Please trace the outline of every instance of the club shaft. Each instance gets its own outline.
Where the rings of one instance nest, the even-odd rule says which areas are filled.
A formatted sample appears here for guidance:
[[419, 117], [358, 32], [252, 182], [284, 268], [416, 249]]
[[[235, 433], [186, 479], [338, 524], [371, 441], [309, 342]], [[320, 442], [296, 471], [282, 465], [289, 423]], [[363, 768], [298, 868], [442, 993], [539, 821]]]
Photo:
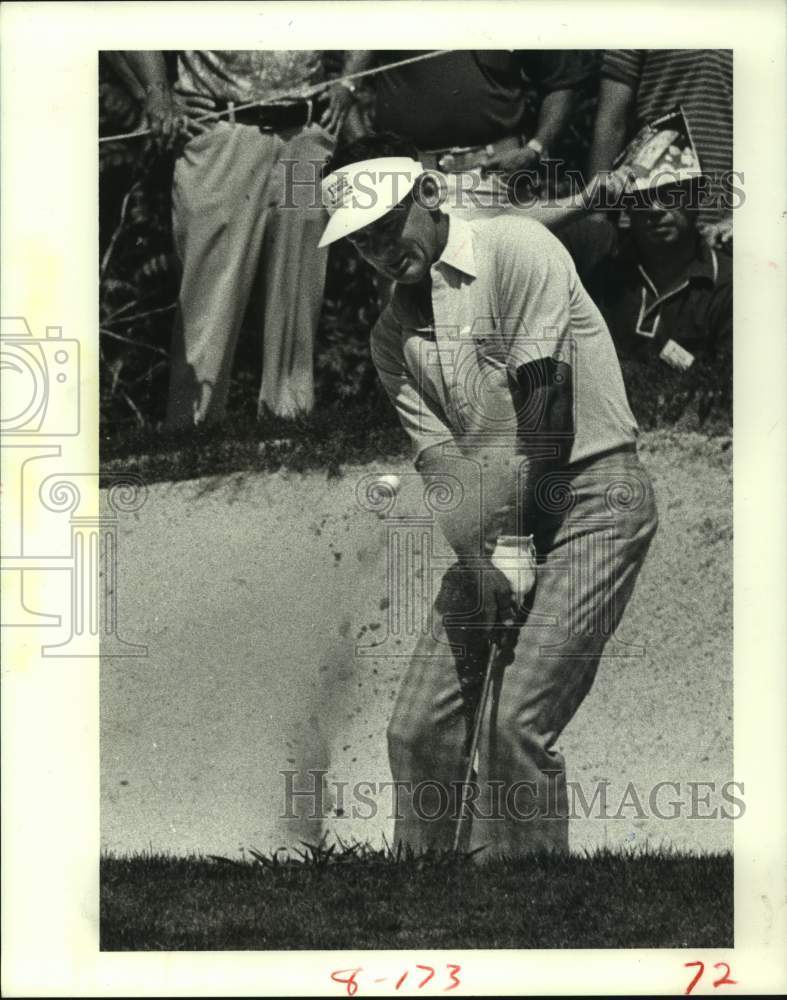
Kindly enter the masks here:
[[472, 737], [462, 794], [461, 810], [457, 819], [453, 846], [454, 850], [458, 850], [464, 823], [467, 816], [464, 801], [464, 788], [468, 787], [472, 778], [474, 763], [487, 706], [498, 648], [497, 644], [493, 641], [490, 645], [490, 649], [484, 677], [481, 695], [475, 715]]

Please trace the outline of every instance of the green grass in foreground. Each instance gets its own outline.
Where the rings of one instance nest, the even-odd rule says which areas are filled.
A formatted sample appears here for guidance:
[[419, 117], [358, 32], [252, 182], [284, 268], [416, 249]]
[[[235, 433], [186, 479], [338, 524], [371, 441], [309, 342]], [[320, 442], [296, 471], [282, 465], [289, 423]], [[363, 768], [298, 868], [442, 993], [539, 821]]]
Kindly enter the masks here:
[[662, 948], [733, 947], [733, 855], [690, 855], [650, 851], [624, 852], [599, 851], [589, 855], [543, 856], [477, 865], [472, 860], [451, 854], [401, 858], [354, 845], [336, 853], [316, 847], [299, 859], [254, 855], [255, 861], [237, 862], [211, 857], [182, 858], [162, 855], [104, 856], [101, 862], [101, 950], [276, 950], [502, 948]]

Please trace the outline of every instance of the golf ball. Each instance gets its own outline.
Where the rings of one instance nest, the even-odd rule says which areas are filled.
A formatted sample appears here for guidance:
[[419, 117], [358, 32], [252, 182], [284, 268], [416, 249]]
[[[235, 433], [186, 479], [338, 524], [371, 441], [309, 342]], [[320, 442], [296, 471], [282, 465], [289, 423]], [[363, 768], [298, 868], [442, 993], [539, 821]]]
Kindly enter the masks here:
[[401, 479], [398, 475], [388, 474], [378, 477], [377, 483], [386, 488], [392, 491], [394, 495], [398, 494], [401, 484]]

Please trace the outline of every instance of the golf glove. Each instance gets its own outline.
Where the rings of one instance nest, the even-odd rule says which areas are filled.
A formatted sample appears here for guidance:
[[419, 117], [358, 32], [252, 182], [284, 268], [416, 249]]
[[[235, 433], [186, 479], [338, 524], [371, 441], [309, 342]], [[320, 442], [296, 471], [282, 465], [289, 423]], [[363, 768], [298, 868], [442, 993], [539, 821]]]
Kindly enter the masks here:
[[536, 583], [536, 552], [532, 535], [520, 536], [503, 535], [498, 538], [496, 547], [491, 559], [492, 564], [509, 580], [516, 605], [520, 605]]

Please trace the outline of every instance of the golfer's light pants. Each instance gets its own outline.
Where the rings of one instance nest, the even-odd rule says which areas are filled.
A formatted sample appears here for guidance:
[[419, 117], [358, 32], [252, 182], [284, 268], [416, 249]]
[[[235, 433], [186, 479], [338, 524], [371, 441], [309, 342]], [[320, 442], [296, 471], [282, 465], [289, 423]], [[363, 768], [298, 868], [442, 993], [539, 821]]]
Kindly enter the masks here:
[[175, 245], [183, 270], [173, 338], [167, 426], [182, 427], [218, 419], [224, 414], [237, 338], [250, 304], [262, 341], [262, 381], [258, 404], [284, 416], [313, 408], [313, 342], [322, 300], [328, 251], [316, 248], [327, 218], [315, 194], [319, 195], [319, 173], [314, 183], [314, 172], [330, 153], [333, 140], [317, 125], [264, 134], [255, 127], [221, 122], [190, 141], [176, 161], [173, 184], [173, 225]]
[[[643, 656], [642, 636], [622, 638], [614, 634], [658, 524], [651, 482], [633, 450], [603, 456], [590, 463], [541, 475], [526, 503], [525, 530], [534, 533], [538, 555], [537, 581], [523, 608], [517, 643], [511, 661], [497, 670], [479, 745], [477, 783], [464, 791], [474, 818], [465, 848], [485, 847], [480, 856], [515, 855], [541, 849], [568, 850], [568, 815], [565, 764], [554, 744], [592, 686], [602, 652], [610, 657]], [[454, 567], [445, 574], [433, 613], [432, 632], [420, 638], [399, 693], [388, 733], [390, 767], [397, 789], [397, 818], [393, 837], [418, 849], [451, 847], [475, 711], [489, 648], [485, 631], [477, 625], [451, 624], [452, 615], [468, 615], [477, 610], [478, 572]], [[448, 642], [464, 650], [458, 655], [446, 655]]]

